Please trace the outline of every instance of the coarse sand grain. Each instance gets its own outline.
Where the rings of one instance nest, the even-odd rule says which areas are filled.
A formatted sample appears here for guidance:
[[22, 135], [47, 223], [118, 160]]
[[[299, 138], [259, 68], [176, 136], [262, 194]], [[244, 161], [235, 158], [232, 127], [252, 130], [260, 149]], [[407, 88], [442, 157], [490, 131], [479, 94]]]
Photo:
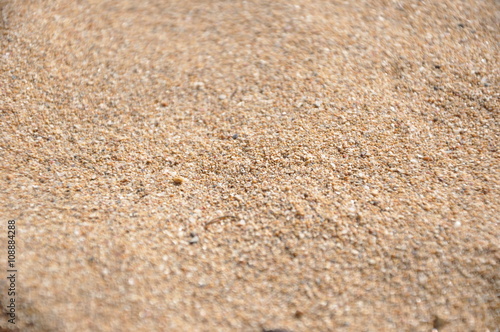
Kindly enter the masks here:
[[[500, 164], [499, 159], [500, 3], [494, 0], [360, 1], [298, 0], [294, 1], [110, 0], [0, 0], [0, 256], [2, 275], [0, 279], [0, 331], [275, 331], [500, 331]], [[8, 220], [15, 220], [16, 325], [9, 323], [8, 230]]]

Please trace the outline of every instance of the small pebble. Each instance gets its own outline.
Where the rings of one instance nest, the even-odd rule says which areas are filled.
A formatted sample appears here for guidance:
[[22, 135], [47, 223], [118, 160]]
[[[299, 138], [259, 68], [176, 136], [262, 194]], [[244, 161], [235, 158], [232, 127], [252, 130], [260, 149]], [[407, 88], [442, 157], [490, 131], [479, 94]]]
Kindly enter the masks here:
[[204, 83], [202, 82], [194, 82], [193, 87], [199, 90], [203, 88], [204, 87]]
[[490, 84], [487, 77], [483, 77], [481, 80], [481, 84], [485, 86], [486, 87], [488, 87]]
[[221, 96], [220, 94], [218, 98], [221, 100], [225, 100], [227, 97], [225, 94], [221, 94]]
[[195, 244], [199, 242], [199, 237], [194, 233], [190, 233], [191, 238], [190, 238], [188, 242], [190, 243], [188, 244]]
[[174, 177], [172, 180], [174, 185], [179, 186], [184, 183], [185, 179], [184, 181], [184, 178], [180, 177]]

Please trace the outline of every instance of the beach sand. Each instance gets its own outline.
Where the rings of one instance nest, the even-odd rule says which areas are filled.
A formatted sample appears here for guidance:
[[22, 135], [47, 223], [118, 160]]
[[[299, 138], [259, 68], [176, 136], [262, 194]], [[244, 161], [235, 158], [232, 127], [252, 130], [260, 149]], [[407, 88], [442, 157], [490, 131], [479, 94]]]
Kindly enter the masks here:
[[500, 322], [500, 165], [499, 161], [500, 3], [494, 0], [394, 1], [259, 0], [237, 1], [120, 1], [0, 0], [0, 182], [1, 258], [0, 305], [8, 313], [7, 244], [8, 220], [15, 220], [16, 326], [0, 318], [0, 331], [263, 331], [280, 328], [291, 331], [499, 331]]

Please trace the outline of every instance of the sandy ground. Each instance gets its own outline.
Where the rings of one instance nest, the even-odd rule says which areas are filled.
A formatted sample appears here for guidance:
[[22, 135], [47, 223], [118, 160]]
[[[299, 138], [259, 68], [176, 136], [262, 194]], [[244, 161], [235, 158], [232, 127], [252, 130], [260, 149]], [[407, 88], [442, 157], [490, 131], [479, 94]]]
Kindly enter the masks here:
[[[364, 1], [235, 1], [1, 0], [0, 36], [0, 134], [1, 306], [7, 311], [7, 221], [16, 219], [16, 331], [261, 331], [281, 328], [292, 331], [499, 331], [500, 321], [500, 164], [499, 160], [500, 2], [492, 0]], [[0, 331], [12, 328], [4, 314], [0, 320]]]

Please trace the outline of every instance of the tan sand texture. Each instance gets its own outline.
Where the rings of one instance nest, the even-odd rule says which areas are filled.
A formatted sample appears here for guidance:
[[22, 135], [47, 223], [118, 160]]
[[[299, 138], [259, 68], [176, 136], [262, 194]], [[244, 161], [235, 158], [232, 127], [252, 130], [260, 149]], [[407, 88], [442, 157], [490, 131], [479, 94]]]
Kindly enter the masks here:
[[[1, 307], [6, 311], [7, 220], [16, 219], [17, 313], [16, 331], [259, 331], [275, 329], [302, 331], [499, 331], [500, 319], [499, 75], [500, 3], [494, 0], [359, 1], [315, 0], [277, 1], [125, 0], [1, 0], [0, 36], [0, 183]], [[2, 332], [13, 327], [2, 314], [0, 324]]]

